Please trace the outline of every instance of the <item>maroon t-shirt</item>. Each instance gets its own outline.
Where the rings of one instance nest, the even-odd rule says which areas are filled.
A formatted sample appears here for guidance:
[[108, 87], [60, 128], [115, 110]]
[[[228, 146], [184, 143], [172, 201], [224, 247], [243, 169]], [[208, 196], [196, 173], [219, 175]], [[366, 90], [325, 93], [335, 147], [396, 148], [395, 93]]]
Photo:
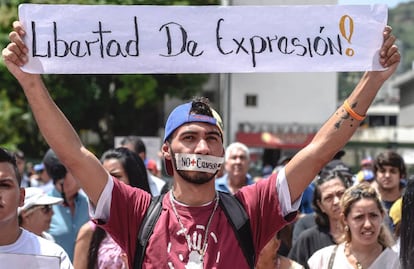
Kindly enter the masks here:
[[[184, 226], [190, 236], [190, 242], [188, 243], [171, 206], [169, 192], [163, 198], [163, 209], [148, 244], [142, 268], [170, 268], [181, 269], [197, 268], [193, 262], [197, 252], [204, 244], [206, 226], [215, 206], [214, 202], [206, 206], [194, 207], [188, 207], [175, 203], [177, 211]], [[152, 197], [147, 193], [139, 189], [133, 188], [114, 179], [114, 184], [109, 221], [102, 225], [120, 245], [128, 255], [130, 268], [132, 268], [134, 258], [137, 236], [140, 226]], [[236, 195], [244, 207], [250, 218], [253, 240], [257, 257], [260, 251], [276, 232], [282, 228], [287, 222], [282, 215], [279, 205], [276, 189], [276, 174], [267, 179], [241, 189]], [[232, 229], [222, 209], [218, 206], [208, 230], [206, 253], [204, 257], [204, 268], [235, 268], [240, 269], [249, 267]]]

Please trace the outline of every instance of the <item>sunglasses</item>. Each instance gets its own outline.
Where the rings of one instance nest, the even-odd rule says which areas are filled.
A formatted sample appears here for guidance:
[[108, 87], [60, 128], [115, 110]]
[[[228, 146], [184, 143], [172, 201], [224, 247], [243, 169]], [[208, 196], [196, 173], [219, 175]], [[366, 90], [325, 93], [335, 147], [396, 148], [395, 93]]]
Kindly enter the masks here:
[[378, 195], [374, 192], [369, 190], [365, 190], [357, 188], [354, 188], [350, 193], [351, 197], [356, 198], [376, 198], [377, 196]]

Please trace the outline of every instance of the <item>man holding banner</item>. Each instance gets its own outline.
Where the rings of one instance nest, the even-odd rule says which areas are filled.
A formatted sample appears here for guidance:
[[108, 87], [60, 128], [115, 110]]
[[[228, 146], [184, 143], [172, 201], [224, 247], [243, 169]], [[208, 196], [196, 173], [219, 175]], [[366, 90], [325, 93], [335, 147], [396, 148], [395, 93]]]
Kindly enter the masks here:
[[[220, 117], [203, 99], [199, 99], [179, 106], [170, 114], [166, 124], [166, 132], [162, 149], [168, 172], [173, 176], [174, 186], [163, 198], [163, 209], [147, 246], [142, 268], [251, 268], [245, 258], [223, 209], [219, 204], [219, 196], [215, 190], [214, 178], [222, 163], [224, 154], [223, 133]], [[130, 269], [134, 266], [137, 235], [151, 200], [150, 194], [127, 186], [110, 177], [95, 156], [83, 146], [76, 132], [49, 95], [40, 75], [23, 72], [20, 68], [27, 63], [29, 50], [23, 41], [25, 31], [19, 22], [14, 22], [14, 29], [10, 34], [11, 43], [2, 51], [3, 58], [9, 70], [19, 82], [23, 89], [43, 136], [62, 162], [80, 182], [82, 187], [88, 195], [92, 205], [91, 214], [96, 221], [105, 228], [127, 253]], [[396, 39], [391, 33], [391, 27], [386, 27], [383, 32], [383, 44], [379, 51], [379, 62], [386, 70], [366, 72], [348, 99], [323, 125], [310, 144], [296, 154], [290, 162], [277, 175], [273, 175], [267, 180], [242, 188], [235, 196], [248, 214], [256, 257], [261, 250], [274, 234], [293, 219], [300, 204], [301, 194], [321, 169], [347, 142], [356, 130], [381, 86], [395, 71], [400, 60], [398, 48], [394, 44]]]

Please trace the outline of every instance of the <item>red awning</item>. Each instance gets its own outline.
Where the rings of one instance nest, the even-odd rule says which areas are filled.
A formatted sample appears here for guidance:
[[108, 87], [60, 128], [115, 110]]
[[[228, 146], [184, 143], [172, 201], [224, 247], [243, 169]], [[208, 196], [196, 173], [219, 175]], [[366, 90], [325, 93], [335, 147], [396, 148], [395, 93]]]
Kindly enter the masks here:
[[306, 134], [300, 133], [274, 134], [267, 132], [254, 133], [236, 132], [236, 141], [243, 143], [249, 147], [269, 148], [288, 149], [299, 149], [304, 147], [309, 144], [315, 135], [315, 133]]

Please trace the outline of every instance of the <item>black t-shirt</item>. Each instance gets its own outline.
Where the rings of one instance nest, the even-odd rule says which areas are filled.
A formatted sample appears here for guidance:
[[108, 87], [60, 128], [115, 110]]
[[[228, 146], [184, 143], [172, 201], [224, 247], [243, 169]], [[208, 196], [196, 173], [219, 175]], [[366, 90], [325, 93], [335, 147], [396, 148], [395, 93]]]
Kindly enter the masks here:
[[302, 265], [306, 268], [309, 268], [307, 264], [308, 259], [312, 256], [313, 253], [322, 248], [331, 245], [336, 244], [329, 232], [329, 227], [322, 227], [317, 225], [307, 229], [302, 232], [292, 247], [289, 253], [288, 257], [294, 260]]

